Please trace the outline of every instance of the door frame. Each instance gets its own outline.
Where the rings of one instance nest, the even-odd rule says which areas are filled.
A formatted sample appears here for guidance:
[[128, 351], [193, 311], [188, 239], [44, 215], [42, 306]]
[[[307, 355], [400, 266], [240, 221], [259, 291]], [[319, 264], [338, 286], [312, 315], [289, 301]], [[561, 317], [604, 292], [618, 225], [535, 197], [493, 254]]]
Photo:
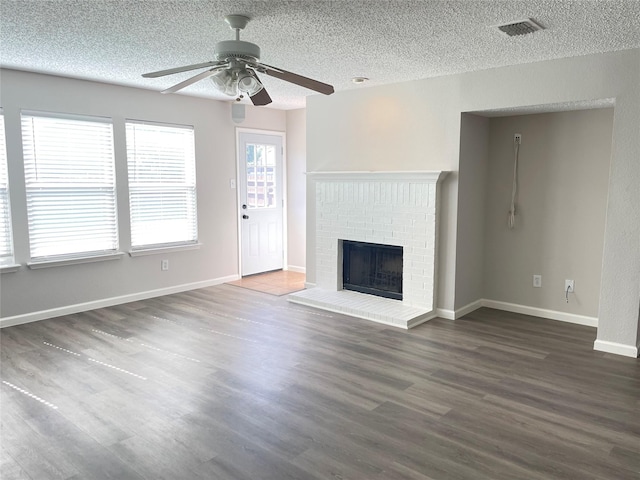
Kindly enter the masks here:
[[241, 203], [239, 182], [240, 178], [240, 160], [245, 161], [244, 157], [241, 158], [241, 153], [239, 147], [241, 133], [269, 135], [277, 136], [281, 137], [282, 143], [282, 199], [283, 203], [282, 210], [282, 230], [283, 266], [283, 270], [288, 270], [288, 239], [287, 204], [288, 198], [287, 191], [286, 132], [282, 131], [239, 127], [235, 127], [236, 173], [236, 194], [235, 215], [237, 226], [238, 271], [238, 277], [242, 279], [242, 222], [239, 221], [240, 217], [240, 207]]

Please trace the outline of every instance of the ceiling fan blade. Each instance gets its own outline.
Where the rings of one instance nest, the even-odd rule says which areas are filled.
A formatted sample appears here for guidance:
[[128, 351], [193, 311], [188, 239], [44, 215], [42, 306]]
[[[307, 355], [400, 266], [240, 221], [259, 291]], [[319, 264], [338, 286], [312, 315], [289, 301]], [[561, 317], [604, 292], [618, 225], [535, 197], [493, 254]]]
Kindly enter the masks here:
[[271, 98], [266, 90], [263, 84], [263, 88], [257, 93], [250, 97], [251, 100], [254, 106], [263, 106], [272, 103], [272, 99]]
[[226, 65], [222, 65], [206, 71], [196, 75], [167, 89], [166, 89], [161, 92], [162, 94], [173, 93], [182, 89], [201, 80], [213, 75], [217, 71], [221, 69], [226, 68]]
[[273, 77], [296, 84], [323, 94], [328, 95], [334, 93], [334, 87], [328, 84], [306, 77], [275, 67], [264, 64], [257, 64], [256, 67], [262, 72]]
[[143, 74], [142, 77], [147, 78], [155, 78], [173, 74], [196, 69], [214, 66], [216, 66], [224, 62], [214, 61], [180, 67], [164, 70], [153, 72]]

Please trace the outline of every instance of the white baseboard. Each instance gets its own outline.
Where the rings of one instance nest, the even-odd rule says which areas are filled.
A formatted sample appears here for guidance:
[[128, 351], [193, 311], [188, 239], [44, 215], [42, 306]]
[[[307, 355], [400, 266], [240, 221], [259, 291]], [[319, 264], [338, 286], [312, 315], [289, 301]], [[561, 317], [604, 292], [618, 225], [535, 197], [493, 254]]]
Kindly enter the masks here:
[[486, 299], [479, 299], [455, 310], [441, 309], [436, 310], [438, 317], [451, 320], [457, 319], [474, 311], [482, 307], [486, 307], [506, 311], [534, 316], [560, 321], [588, 326], [597, 327], [598, 323], [598, 318], [557, 311], [522, 305]]
[[287, 266], [287, 270], [294, 272], [307, 274], [306, 273], [306, 268], [301, 266], [289, 265]]
[[435, 310], [437, 317], [449, 320], [456, 320], [455, 311], [447, 309], [438, 308]]
[[540, 317], [555, 320], [571, 323], [594, 327], [598, 327], [598, 321], [597, 317], [591, 317], [569, 313], [533, 307], [486, 299], [481, 299], [482, 306], [490, 308]]
[[464, 306], [458, 309], [454, 310], [438, 308], [435, 311], [438, 317], [449, 320], [455, 320], [467, 314], [484, 306], [482, 302], [484, 300], [479, 299]]
[[594, 345], [594, 350], [630, 357], [637, 358], [639, 353], [640, 345], [635, 346], [600, 340], [595, 340]]
[[454, 311], [454, 319], [457, 319], [482, 307], [486, 305], [483, 304], [484, 300], [483, 299], [479, 299], [464, 306]]
[[240, 279], [240, 275], [231, 275], [214, 279], [169, 287], [104, 299], [45, 310], [12, 316], [10, 317], [0, 318], [0, 328], [8, 327], [60, 316], [83, 312], [96, 309], [167, 295], [206, 287], [220, 284]]
[[304, 285], [306, 289], [310, 289], [316, 287], [316, 284], [312, 282], [305, 282]]

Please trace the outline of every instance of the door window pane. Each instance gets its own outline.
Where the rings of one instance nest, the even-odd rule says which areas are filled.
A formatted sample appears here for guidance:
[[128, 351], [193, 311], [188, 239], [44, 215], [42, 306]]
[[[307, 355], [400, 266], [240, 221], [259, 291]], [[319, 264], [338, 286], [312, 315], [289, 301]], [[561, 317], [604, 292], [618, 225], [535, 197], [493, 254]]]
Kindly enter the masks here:
[[251, 144], [247, 144], [246, 151], [247, 173], [246, 183], [247, 187], [247, 205], [249, 209], [254, 209], [275, 208], [277, 199], [276, 196], [276, 153], [274, 145]]

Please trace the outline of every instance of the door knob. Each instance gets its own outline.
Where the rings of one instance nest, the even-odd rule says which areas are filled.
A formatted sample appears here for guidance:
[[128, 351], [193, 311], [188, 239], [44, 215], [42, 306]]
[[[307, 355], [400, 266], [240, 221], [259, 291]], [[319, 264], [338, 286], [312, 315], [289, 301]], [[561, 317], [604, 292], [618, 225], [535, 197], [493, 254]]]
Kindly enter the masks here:
[[249, 219], [249, 216], [245, 214], [241, 217], [244, 219]]
[[247, 205], [245, 204], [243, 204], [242, 207], [242, 209], [247, 209]]

